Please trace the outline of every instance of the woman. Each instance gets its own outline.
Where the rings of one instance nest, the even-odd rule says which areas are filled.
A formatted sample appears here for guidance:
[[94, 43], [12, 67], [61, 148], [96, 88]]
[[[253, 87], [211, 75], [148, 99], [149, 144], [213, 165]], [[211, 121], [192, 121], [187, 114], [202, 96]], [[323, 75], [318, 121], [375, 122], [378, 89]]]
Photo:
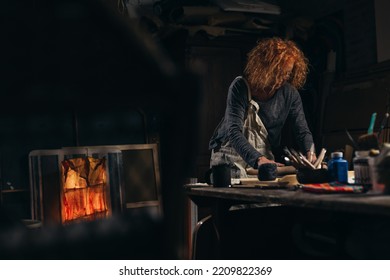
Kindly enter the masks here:
[[235, 78], [229, 88], [226, 109], [224, 117], [217, 127], [208, 146], [212, 150], [210, 166], [227, 163], [232, 167], [232, 178], [248, 177], [247, 168], [257, 169], [263, 163], [274, 163], [281, 167], [283, 163], [275, 162], [274, 152], [280, 148], [282, 130], [287, 120], [291, 119], [295, 139], [301, 152], [306, 155], [307, 159], [313, 163], [316, 159], [312, 134], [307, 125], [300, 96], [297, 90], [304, 86], [308, 70], [308, 64], [307, 60], [302, 52], [293, 41], [276, 38], [268, 38], [260, 41], [249, 53], [244, 75]]

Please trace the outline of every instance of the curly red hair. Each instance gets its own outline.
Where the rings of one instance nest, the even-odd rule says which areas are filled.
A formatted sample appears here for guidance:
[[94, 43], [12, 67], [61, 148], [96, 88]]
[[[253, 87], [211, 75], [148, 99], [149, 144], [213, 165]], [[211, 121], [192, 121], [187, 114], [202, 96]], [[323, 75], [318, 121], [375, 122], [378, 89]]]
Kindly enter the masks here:
[[292, 71], [287, 80], [289, 83], [298, 89], [302, 88], [305, 83], [308, 70], [308, 61], [303, 53], [293, 41], [275, 37], [261, 40], [249, 53], [247, 62], [244, 73], [249, 83], [253, 89], [260, 91], [265, 91], [266, 89], [275, 90], [275, 85], [280, 84], [286, 80], [286, 74], [283, 68], [290, 59], [295, 63]]

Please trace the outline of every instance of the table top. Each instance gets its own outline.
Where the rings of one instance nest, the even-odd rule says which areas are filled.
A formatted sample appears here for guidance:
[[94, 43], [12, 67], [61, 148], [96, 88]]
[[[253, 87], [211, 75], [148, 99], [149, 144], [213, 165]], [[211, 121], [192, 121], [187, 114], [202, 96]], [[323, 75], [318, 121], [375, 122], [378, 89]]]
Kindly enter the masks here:
[[342, 211], [369, 214], [377, 214], [390, 216], [390, 195], [377, 194], [371, 193], [332, 193], [322, 194], [306, 192], [301, 189], [268, 189], [246, 188], [237, 188], [233, 187], [227, 188], [216, 188], [212, 186], [186, 185], [184, 189], [186, 194], [197, 204], [207, 201], [212, 201], [221, 200], [231, 204], [246, 203], [260, 203], [279, 204], [287, 206], [322, 209], [337, 211]]

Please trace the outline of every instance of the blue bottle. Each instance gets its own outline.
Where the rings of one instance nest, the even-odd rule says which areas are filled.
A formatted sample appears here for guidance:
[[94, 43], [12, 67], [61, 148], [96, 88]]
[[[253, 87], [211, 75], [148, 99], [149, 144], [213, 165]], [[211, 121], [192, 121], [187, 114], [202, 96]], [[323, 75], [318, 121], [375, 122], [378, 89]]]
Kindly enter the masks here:
[[343, 158], [343, 153], [341, 152], [334, 152], [332, 153], [331, 154], [331, 158], [328, 163], [328, 169], [329, 181], [332, 182], [336, 181], [342, 183], [348, 183], [348, 162], [344, 159]]

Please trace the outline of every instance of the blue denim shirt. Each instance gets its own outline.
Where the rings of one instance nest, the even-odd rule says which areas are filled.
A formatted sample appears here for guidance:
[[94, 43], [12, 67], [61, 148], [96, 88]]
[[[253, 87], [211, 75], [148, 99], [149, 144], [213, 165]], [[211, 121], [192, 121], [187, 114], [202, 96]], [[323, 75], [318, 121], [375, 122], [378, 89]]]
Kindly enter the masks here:
[[[304, 153], [310, 150], [313, 140], [312, 135], [308, 127], [304, 113], [301, 99], [298, 91], [287, 82], [282, 87], [277, 90], [272, 98], [264, 102], [253, 99], [260, 105], [259, 115], [268, 132], [268, 138], [273, 150], [280, 147], [282, 130], [288, 118], [292, 120], [292, 128], [295, 138], [300, 150]], [[229, 140], [230, 144], [250, 166], [257, 168], [257, 159], [262, 155], [253, 147], [249, 143], [242, 133], [243, 129], [243, 125], [248, 107], [249, 102], [248, 97], [248, 89], [245, 82], [242, 77], [237, 77], [232, 83], [229, 88], [227, 99], [225, 114], [215, 130], [209, 143], [209, 149], [216, 149]]]

